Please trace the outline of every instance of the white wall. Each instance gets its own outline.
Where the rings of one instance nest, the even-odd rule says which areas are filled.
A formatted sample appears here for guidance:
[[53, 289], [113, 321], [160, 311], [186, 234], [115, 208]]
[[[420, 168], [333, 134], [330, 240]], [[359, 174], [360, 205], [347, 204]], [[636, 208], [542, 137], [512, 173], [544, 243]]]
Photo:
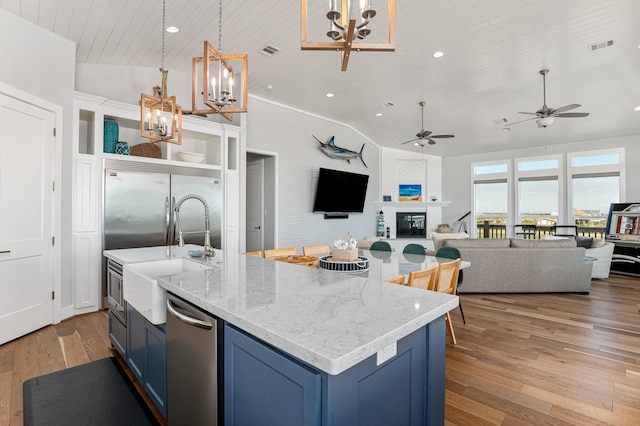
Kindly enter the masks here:
[[57, 240], [61, 245], [61, 265], [56, 265], [55, 269], [60, 268], [61, 282], [61, 307], [64, 308], [72, 304], [71, 274], [71, 169], [70, 165], [71, 151], [71, 131], [65, 131], [71, 127], [71, 100], [67, 92], [74, 89], [75, 61], [75, 44], [35, 25], [0, 8], [0, 56], [2, 63], [0, 70], [0, 81], [8, 85], [52, 103], [63, 108], [63, 129], [57, 129], [62, 145], [61, 184], [56, 185], [62, 192], [62, 228]]
[[[349, 231], [356, 238], [375, 235], [376, 221], [376, 203], [380, 198], [378, 189], [379, 175], [379, 148], [350, 127], [299, 111], [268, 102], [260, 98], [250, 97], [248, 106], [249, 112], [247, 120], [247, 148], [278, 153], [278, 202], [279, 224], [276, 244], [281, 247], [296, 246], [300, 250], [303, 245], [329, 242], [344, 238]], [[319, 167], [370, 175], [364, 214], [350, 214], [348, 219], [324, 219], [323, 214], [314, 214], [312, 210]], [[351, 160], [351, 165], [343, 160], [330, 158], [320, 151], [319, 144], [312, 135], [324, 142], [334, 135], [336, 145], [358, 152], [364, 143], [363, 156], [368, 168], [358, 159]], [[336, 188], [336, 191], [348, 191], [348, 188]]]
[[0, 8], [0, 53], [3, 65], [0, 69], [0, 81], [58, 105], [62, 105], [68, 98], [67, 91], [73, 89], [74, 85], [75, 61], [75, 44], [8, 12]]
[[443, 197], [453, 202], [448, 208], [443, 210], [443, 221], [451, 224], [464, 213], [471, 210], [472, 204], [471, 181], [471, 163], [498, 160], [559, 154], [566, 160], [566, 153], [621, 147], [625, 147], [626, 171], [626, 199], [620, 202], [640, 201], [640, 151], [640, 135], [629, 136], [556, 145], [550, 145], [546, 147], [534, 147], [526, 149], [512, 150], [473, 155], [443, 158], [442, 164], [443, 172], [442, 178]]

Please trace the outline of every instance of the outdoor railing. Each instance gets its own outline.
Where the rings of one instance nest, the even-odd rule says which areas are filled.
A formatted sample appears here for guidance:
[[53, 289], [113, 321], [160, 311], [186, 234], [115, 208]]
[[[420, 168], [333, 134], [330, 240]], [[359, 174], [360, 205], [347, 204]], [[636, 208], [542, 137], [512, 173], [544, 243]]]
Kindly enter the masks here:
[[[506, 226], [503, 224], [492, 224], [488, 221], [486, 221], [477, 223], [477, 232], [476, 238], [506, 238]], [[577, 235], [595, 238], [605, 238], [605, 227], [577, 227]], [[548, 235], [553, 235], [553, 226], [544, 226], [538, 225], [533, 233], [533, 239], [540, 239]]]

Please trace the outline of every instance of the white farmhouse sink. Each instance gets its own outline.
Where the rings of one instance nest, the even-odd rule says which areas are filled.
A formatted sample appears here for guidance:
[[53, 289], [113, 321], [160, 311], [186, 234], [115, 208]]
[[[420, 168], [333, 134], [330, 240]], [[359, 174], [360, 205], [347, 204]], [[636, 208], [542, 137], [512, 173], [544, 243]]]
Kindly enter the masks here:
[[164, 324], [166, 320], [166, 291], [159, 286], [156, 278], [160, 276], [171, 275], [186, 272], [208, 270], [214, 267], [183, 258], [172, 258], [172, 259], [126, 264], [123, 269], [123, 291], [124, 299], [153, 324]]

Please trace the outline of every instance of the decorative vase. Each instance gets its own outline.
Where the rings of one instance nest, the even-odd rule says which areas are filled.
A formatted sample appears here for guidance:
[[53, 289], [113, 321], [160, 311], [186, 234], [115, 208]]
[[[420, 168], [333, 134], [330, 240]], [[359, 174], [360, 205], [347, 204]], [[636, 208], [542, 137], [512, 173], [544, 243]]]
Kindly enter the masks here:
[[119, 126], [117, 122], [113, 121], [109, 121], [105, 120], [103, 127], [103, 151], [106, 153], [115, 153], [115, 150], [119, 135]]
[[118, 141], [115, 147], [115, 152], [116, 154], [125, 155], [129, 155], [130, 153], [130, 149], [127, 142]]

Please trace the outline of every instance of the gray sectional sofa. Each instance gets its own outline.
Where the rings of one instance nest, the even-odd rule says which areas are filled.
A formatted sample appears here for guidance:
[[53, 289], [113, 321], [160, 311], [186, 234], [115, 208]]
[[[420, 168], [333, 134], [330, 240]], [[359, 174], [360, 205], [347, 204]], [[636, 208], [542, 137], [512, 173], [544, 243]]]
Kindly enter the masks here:
[[564, 239], [560, 240], [530, 240], [529, 239], [471, 239], [443, 240], [443, 246], [458, 247], [463, 259], [471, 262], [471, 267], [464, 270], [464, 281], [457, 291], [461, 293], [528, 293], [567, 292], [588, 293], [590, 290], [593, 261], [585, 260], [586, 249], [577, 245], [575, 240]]

